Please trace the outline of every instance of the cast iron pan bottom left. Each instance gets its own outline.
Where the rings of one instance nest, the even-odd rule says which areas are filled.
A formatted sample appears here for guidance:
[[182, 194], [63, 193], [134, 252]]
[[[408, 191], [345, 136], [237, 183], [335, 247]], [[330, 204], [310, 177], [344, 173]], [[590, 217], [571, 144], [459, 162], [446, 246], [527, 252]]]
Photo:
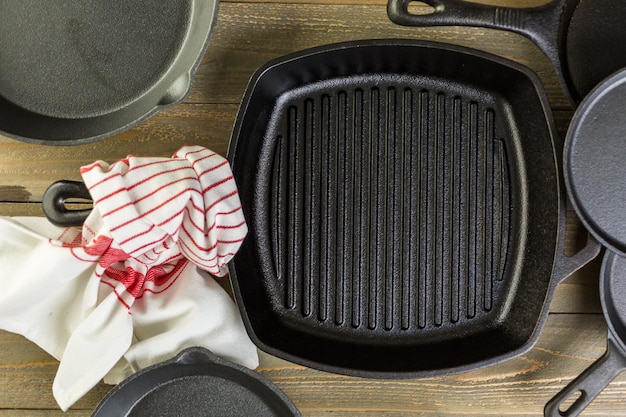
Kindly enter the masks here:
[[111, 391], [96, 409], [91, 417], [182, 417], [204, 417], [208, 416], [231, 417], [299, 417], [300, 413], [285, 394], [269, 381], [256, 372], [221, 359], [205, 349], [199, 348], [189, 348], [182, 352], [173, 360], [142, 370], [121, 383]]

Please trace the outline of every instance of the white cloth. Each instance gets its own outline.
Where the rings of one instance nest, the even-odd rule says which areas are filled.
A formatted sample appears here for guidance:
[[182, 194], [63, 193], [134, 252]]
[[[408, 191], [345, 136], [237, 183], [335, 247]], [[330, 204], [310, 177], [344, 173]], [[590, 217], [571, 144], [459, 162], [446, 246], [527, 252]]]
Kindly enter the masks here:
[[103, 378], [109, 383], [117, 383], [138, 370], [169, 358], [188, 346], [202, 346], [222, 357], [250, 368], [258, 367], [257, 350], [247, 335], [235, 304], [215, 280], [203, 270], [221, 277], [227, 273], [226, 264], [237, 251], [247, 231], [237, 191], [229, 165], [223, 157], [202, 147], [184, 147], [171, 158], [149, 158], [129, 157], [110, 166], [101, 161], [82, 168], [81, 173], [94, 201], [94, 208], [81, 229], [54, 227], [45, 218], [25, 217], [0, 217], [0, 328], [23, 335], [61, 361], [52, 389], [60, 408], [66, 410]]

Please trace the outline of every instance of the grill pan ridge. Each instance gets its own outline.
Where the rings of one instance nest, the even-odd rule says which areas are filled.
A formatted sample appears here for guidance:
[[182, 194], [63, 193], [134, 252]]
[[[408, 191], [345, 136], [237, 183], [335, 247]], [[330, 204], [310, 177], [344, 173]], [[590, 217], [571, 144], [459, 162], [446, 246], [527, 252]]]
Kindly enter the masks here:
[[356, 376], [389, 378], [443, 375], [493, 364], [527, 351], [535, 343], [556, 284], [597, 255], [598, 245], [590, 244], [571, 258], [563, 256], [565, 205], [557, 162], [560, 150], [548, 101], [537, 77], [527, 68], [499, 57], [466, 48], [432, 42], [407, 40], [365, 40], [313, 48], [268, 62], [253, 75], [243, 98], [228, 153], [250, 232], [229, 267], [233, 291], [249, 336], [260, 349], [279, 357], [317, 369]]
[[271, 178], [270, 219], [277, 284], [284, 295], [284, 308], [298, 313], [300, 321], [321, 322], [362, 332], [413, 331], [463, 323], [492, 312], [494, 300], [501, 292], [510, 232], [510, 184], [504, 142], [496, 137], [496, 110], [474, 100], [422, 88], [414, 88], [396, 80], [375, 80], [366, 91], [359, 86], [365, 82], [362, 77], [358, 82], [339, 82], [340, 88], [319, 88], [325, 93], [311, 96], [297, 92], [275, 110], [281, 115], [274, 133], [276, 144]]

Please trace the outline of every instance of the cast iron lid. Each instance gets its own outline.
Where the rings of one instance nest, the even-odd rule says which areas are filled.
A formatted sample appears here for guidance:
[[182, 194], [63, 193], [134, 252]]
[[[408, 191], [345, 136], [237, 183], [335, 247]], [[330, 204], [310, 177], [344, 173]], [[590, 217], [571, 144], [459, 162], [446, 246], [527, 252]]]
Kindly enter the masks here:
[[626, 111], [626, 70], [621, 70], [609, 77], [588, 95], [577, 110], [569, 127], [564, 150], [564, 165], [566, 185], [574, 207], [580, 219], [594, 236], [607, 247], [617, 253], [626, 254], [626, 225], [625, 219], [626, 195]]
[[140, 371], [119, 384], [106, 396], [93, 413], [92, 417], [205, 417], [209, 416], [222, 417], [299, 417], [300, 413], [286, 395], [277, 387], [259, 374], [246, 368], [222, 359], [205, 349], [194, 347], [185, 350], [171, 360]]
[[250, 232], [229, 267], [234, 292], [249, 334], [258, 347], [276, 356], [322, 370], [367, 377], [410, 377], [457, 372], [501, 361], [530, 348], [547, 313], [546, 307], [555, 284], [574, 270], [576, 262], [563, 263], [564, 194], [560, 188], [553, 120], [541, 84], [527, 68], [490, 54], [446, 44], [404, 40], [370, 40], [319, 47], [274, 60], [257, 71], [250, 82], [235, 125], [229, 155]]
[[218, 0], [179, 0], [156, 3], [148, 0], [103, 1], [89, 0], [79, 2], [66, 0], [44, 2], [33, 0], [16, 1], [0, 0], [0, 134], [29, 142], [49, 144], [74, 144], [97, 140], [128, 129], [165, 106], [180, 102], [189, 91], [192, 76], [206, 47], [217, 11]]

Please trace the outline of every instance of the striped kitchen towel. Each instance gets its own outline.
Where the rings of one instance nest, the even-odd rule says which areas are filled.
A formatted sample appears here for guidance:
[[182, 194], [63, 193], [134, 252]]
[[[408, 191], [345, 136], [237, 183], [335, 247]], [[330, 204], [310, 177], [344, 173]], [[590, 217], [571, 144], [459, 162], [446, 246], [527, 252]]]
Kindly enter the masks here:
[[116, 384], [136, 371], [169, 358], [188, 346], [203, 346], [226, 359], [251, 368], [258, 366], [257, 351], [245, 332], [240, 315], [232, 300], [210, 274], [223, 277], [227, 272], [226, 264], [236, 253], [247, 232], [235, 183], [228, 162], [218, 154], [198, 146], [186, 146], [169, 158], [128, 157], [111, 165], [101, 161], [81, 168], [81, 174], [94, 202], [94, 208], [81, 229], [54, 227], [43, 218], [0, 217], [0, 328], [26, 336], [60, 361], [52, 392], [64, 411], [102, 379]]

